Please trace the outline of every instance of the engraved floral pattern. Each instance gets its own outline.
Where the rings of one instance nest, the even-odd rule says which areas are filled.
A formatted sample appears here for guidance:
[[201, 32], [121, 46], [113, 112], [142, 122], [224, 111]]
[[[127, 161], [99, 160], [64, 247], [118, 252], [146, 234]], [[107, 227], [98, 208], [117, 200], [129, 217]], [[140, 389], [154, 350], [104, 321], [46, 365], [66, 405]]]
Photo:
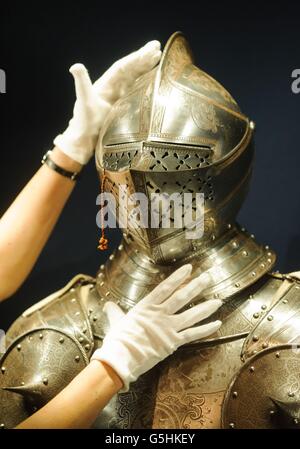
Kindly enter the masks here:
[[207, 131], [211, 131], [213, 133], [217, 133], [218, 129], [218, 122], [215, 109], [213, 105], [209, 103], [206, 103], [198, 101], [193, 103], [191, 111], [192, 113], [192, 117], [195, 123], [199, 128]]

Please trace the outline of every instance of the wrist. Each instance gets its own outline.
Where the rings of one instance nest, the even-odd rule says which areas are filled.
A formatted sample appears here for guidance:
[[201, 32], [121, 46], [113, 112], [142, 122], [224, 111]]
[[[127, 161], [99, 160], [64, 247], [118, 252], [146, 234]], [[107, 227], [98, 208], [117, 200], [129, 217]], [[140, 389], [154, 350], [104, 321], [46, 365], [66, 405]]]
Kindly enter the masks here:
[[108, 342], [104, 340], [103, 344], [101, 348], [96, 349], [91, 358], [92, 361], [95, 360], [110, 368], [112, 373], [119, 379], [122, 385], [120, 387], [122, 392], [128, 391], [130, 383], [136, 380], [137, 377], [134, 374], [134, 370], [132, 366], [135, 362], [132, 362], [132, 355], [129, 350], [125, 345], [116, 343], [113, 340]]
[[108, 364], [106, 362], [95, 359], [90, 360], [90, 366], [94, 368], [95, 370], [99, 370], [100, 372], [104, 372], [106, 381], [110, 388], [111, 389], [117, 393], [123, 386], [124, 385], [122, 380], [113, 368]]
[[67, 155], [56, 146], [55, 146], [51, 153], [51, 159], [58, 165], [64, 169], [68, 171], [75, 172], [80, 172], [83, 166], [83, 165], [73, 159]]

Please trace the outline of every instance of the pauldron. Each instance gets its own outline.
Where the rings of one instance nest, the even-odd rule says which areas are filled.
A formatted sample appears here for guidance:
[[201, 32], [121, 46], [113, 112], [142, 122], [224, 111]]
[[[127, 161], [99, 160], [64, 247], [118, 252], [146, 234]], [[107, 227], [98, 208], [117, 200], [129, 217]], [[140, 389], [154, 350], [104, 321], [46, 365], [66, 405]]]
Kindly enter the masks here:
[[263, 315], [244, 341], [241, 354], [241, 358], [246, 361], [240, 370], [232, 379], [224, 401], [222, 412], [222, 423], [224, 427], [237, 428], [300, 428], [300, 292], [299, 275], [274, 275], [284, 280], [279, 288], [274, 297], [268, 312]]
[[104, 315], [100, 313], [103, 306], [94, 292], [94, 279], [84, 275], [78, 275], [62, 289], [41, 301], [23, 313], [21, 317], [16, 320], [7, 333], [7, 349], [0, 362], [1, 368], [0, 379], [1, 427], [13, 427], [45, 404], [68, 384], [88, 363], [92, 352], [97, 346], [103, 337], [104, 327]]

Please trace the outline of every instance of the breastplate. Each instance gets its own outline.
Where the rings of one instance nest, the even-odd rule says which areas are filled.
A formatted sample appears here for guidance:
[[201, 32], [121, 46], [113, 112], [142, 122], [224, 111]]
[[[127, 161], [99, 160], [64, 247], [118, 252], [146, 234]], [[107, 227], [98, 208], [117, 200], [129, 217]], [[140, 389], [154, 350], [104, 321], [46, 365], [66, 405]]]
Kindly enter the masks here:
[[222, 306], [212, 319], [220, 319], [224, 322], [218, 334], [209, 339], [182, 347], [174, 354], [144, 375], [132, 386], [129, 392], [117, 395], [99, 416], [95, 424], [96, 427], [129, 428], [170, 428], [174, 429], [191, 428], [221, 428], [222, 405], [225, 395], [229, 388], [232, 379], [243, 365], [242, 350], [246, 338], [260, 319], [267, 313], [271, 306], [274, 295], [282, 281], [271, 277], [266, 276], [261, 282], [234, 296]]
[[[117, 395], [102, 412], [95, 424], [96, 427], [129, 428], [211, 428], [232, 427], [237, 420], [235, 415], [247, 415], [247, 406], [242, 407], [242, 413], [238, 413], [230, 401], [232, 393], [234, 399], [236, 391], [232, 391], [234, 380], [240, 383], [240, 375], [250, 359], [261, 357], [264, 352], [285, 343], [296, 342], [298, 337], [297, 327], [300, 323], [299, 304], [299, 284], [292, 282], [283, 288], [283, 277], [279, 275], [263, 274], [267, 266], [274, 263], [274, 253], [267, 247], [260, 247], [251, 236], [249, 240], [237, 235], [234, 230], [229, 230], [226, 241], [204, 257], [197, 258], [197, 254], [189, 254], [186, 259], [193, 264], [195, 275], [204, 270], [212, 275], [212, 286], [202, 293], [205, 298], [219, 297], [223, 298], [224, 304], [218, 312], [207, 320], [221, 319], [223, 324], [217, 334], [209, 338], [180, 348], [172, 355], [134, 383], [128, 393]], [[101, 266], [96, 281], [96, 288], [101, 298], [107, 298], [117, 302], [125, 309], [131, 307], [167, 275], [168, 267], [151, 264], [146, 256], [130, 248], [124, 241], [105, 265]], [[262, 423], [256, 416], [248, 426], [255, 427], [257, 422], [262, 427], [271, 427], [275, 424], [269, 421], [269, 411], [273, 412], [267, 398], [267, 393], [269, 386], [277, 391], [271, 393], [279, 402], [284, 399], [287, 386], [281, 391], [273, 376], [260, 386], [266, 393], [261, 394], [261, 414], [267, 413], [267, 417]], [[255, 389], [249, 392], [248, 381], [238, 387], [249, 394], [255, 396]], [[299, 354], [291, 354], [290, 364], [300, 364]], [[250, 262], [240, 262], [237, 267], [237, 262], [245, 252], [250, 256]], [[275, 369], [272, 364], [274, 359], [277, 365], [286, 359], [273, 356], [269, 372]], [[277, 366], [277, 371], [289, 371], [289, 369]], [[300, 384], [299, 369], [295, 374]], [[247, 398], [243, 398], [242, 404], [247, 404]], [[258, 379], [260, 384], [267, 375]], [[193, 302], [201, 301], [201, 298], [195, 298]], [[260, 358], [254, 363], [261, 364]], [[253, 284], [249, 282], [257, 276]], [[290, 379], [286, 385], [294, 381]], [[300, 387], [297, 395], [300, 397]]]

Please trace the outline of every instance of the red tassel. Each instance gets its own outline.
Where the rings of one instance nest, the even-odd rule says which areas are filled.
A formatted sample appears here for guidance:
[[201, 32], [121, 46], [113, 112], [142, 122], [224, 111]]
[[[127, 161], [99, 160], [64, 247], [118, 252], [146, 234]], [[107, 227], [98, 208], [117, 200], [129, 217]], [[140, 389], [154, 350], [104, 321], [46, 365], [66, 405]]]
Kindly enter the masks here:
[[108, 248], [108, 239], [107, 239], [102, 236], [99, 240], [99, 244], [97, 248], [100, 250], [107, 250]]

